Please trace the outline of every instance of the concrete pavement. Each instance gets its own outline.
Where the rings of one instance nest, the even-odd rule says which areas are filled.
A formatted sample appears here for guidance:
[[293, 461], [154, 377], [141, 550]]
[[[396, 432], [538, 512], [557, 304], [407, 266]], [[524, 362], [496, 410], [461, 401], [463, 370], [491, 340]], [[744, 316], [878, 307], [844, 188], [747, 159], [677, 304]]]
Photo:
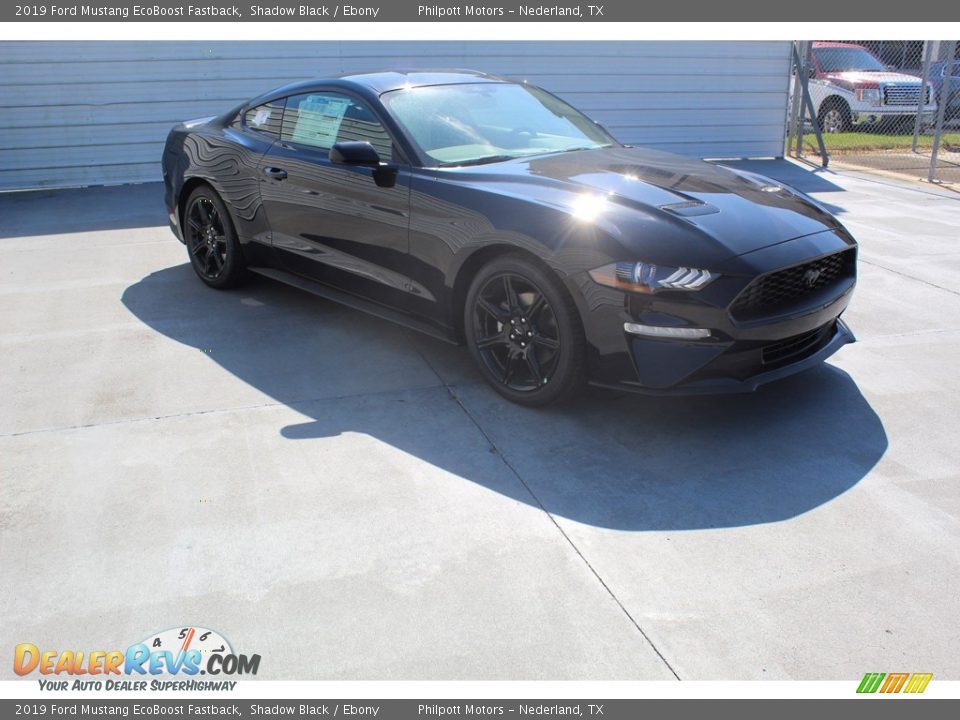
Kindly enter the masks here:
[[861, 241], [861, 283], [846, 317], [860, 340], [821, 368], [742, 397], [646, 398], [593, 390], [569, 405], [539, 411], [510, 406], [480, 382], [465, 351], [262, 279], [227, 294], [206, 289], [191, 273], [183, 248], [165, 227], [158, 185], [0, 195], [0, 569], [0, 648], [26, 641], [52, 648], [121, 648], [158, 630], [193, 623], [217, 629], [241, 652], [262, 654], [260, 679], [857, 679], [869, 670], [931, 671], [938, 678], [960, 679], [958, 612], [960, 608], [960, 374], [960, 199], [938, 191], [775, 163], [750, 166], [797, 184], [831, 207]]

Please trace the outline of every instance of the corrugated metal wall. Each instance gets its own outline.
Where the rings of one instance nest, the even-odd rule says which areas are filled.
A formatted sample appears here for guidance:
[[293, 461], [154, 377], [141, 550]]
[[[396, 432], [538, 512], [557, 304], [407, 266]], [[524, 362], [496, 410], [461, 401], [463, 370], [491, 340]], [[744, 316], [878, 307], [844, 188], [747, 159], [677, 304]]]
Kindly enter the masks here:
[[158, 180], [162, 144], [169, 127], [180, 120], [218, 113], [256, 94], [290, 81], [346, 72], [399, 67], [467, 67], [530, 81], [556, 93], [605, 124], [619, 140], [702, 157], [780, 156], [783, 150], [790, 52], [789, 42], [191, 42], [0, 42], [0, 188], [44, 187]]

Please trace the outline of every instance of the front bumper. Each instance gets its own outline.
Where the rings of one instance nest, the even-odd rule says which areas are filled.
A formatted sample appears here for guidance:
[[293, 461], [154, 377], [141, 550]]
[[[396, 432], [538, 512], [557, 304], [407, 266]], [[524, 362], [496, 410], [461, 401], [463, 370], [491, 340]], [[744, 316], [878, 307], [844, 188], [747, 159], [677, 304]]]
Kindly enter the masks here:
[[[677, 383], [666, 387], [657, 387], [630, 380], [614, 385], [619, 388], [647, 394], [715, 394], [752, 392], [762, 385], [784, 378], [819, 365], [846, 344], [855, 342], [856, 338], [846, 324], [838, 318], [826, 325], [811, 332], [812, 340], [809, 344], [801, 340], [809, 334], [798, 336], [797, 344], [803, 348], [790, 362], [764, 363], [764, 345], [734, 351], [719, 361], [710, 361]], [[688, 349], [660, 347], [662, 351], [656, 361], [666, 367], [683, 367], [691, 358]], [[634, 341], [634, 360], [644, 359], [644, 363], [651, 364], [650, 343], [646, 341]], [[662, 374], [657, 380], [663, 381]]]
[[[908, 119], [912, 121], [916, 118], [917, 112], [915, 108], [903, 107], [885, 107], [880, 106], [862, 110], [851, 110], [851, 121], [854, 126], [867, 125], [872, 125], [896, 119]], [[936, 113], [935, 109], [926, 109], [920, 113], [922, 125], [935, 123]]]
[[[699, 293], [642, 295], [609, 288], [578, 277], [576, 284], [589, 347], [590, 377], [592, 384], [648, 394], [697, 394], [749, 392], [764, 384], [813, 367], [856, 338], [840, 317], [853, 295], [856, 271], [778, 311], [745, 318], [731, 310], [738, 295], [757, 278], [841, 252], [856, 253], [853, 241], [830, 231], [765, 248], [733, 259], [725, 269], [727, 273]], [[701, 339], [653, 337], [626, 332], [625, 323], [680, 328], [709, 328], [711, 336]]]

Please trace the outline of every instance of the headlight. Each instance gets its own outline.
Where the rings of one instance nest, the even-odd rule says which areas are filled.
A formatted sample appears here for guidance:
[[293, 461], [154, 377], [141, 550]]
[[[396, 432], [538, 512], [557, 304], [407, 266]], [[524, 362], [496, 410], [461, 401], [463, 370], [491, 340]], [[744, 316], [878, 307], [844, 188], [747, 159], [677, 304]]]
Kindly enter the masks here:
[[880, 92], [878, 88], [863, 88], [856, 91], [857, 98], [862, 102], [877, 106], [881, 105], [880, 98]]
[[683, 267], [660, 266], [650, 263], [618, 262], [589, 271], [593, 280], [601, 284], [629, 291], [645, 293], [655, 293], [662, 290], [697, 291], [709, 284], [717, 275], [705, 270]]

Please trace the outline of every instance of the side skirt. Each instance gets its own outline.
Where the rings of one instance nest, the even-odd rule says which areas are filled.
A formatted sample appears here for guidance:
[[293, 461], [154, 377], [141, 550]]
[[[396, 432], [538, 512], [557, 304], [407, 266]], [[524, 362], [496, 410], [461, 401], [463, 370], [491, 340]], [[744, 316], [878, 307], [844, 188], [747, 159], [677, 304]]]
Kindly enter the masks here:
[[354, 309], [373, 315], [454, 345], [461, 345], [452, 335], [430, 324], [404, 313], [368, 300], [363, 299], [313, 280], [279, 269], [258, 266], [249, 268], [250, 271], [266, 277], [306, 291], [314, 295], [328, 299]]

